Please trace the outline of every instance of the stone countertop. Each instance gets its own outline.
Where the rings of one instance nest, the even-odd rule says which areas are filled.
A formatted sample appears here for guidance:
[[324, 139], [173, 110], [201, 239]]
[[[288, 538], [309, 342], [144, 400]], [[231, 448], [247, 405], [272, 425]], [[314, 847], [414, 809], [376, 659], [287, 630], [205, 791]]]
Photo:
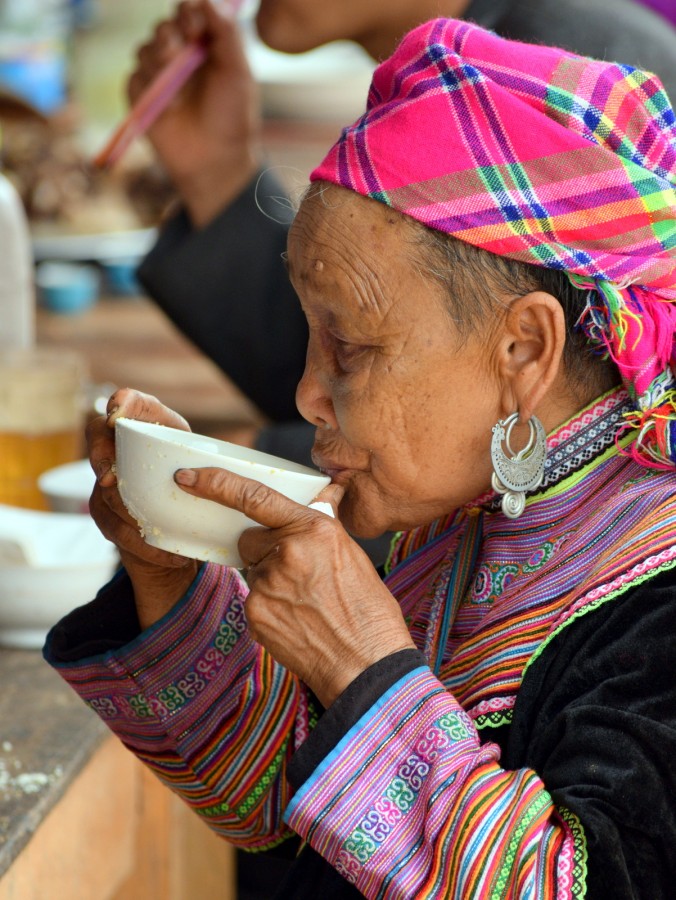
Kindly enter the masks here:
[[0, 806], [0, 878], [7, 871], [47, 814], [64, 793], [107, 733], [107, 729], [48, 665], [38, 651], [0, 649]]

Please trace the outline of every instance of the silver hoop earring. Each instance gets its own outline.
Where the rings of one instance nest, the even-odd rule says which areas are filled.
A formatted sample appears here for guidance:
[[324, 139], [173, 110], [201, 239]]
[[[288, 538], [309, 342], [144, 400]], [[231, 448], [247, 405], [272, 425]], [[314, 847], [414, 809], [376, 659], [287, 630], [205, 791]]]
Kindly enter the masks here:
[[[502, 495], [501, 505], [503, 513], [510, 518], [518, 518], [525, 508], [525, 493], [539, 487], [543, 480], [546, 457], [546, 436], [541, 422], [533, 415], [528, 422], [530, 430], [528, 444], [515, 454], [510, 442], [512, 431], [520, 416], [517, 412], [498, 422], [492, 429], [491, 458], [493, 466], [492, 485], [494, 490]], [[503, 451], [503, 443], [507, 449], [509, 456]]]

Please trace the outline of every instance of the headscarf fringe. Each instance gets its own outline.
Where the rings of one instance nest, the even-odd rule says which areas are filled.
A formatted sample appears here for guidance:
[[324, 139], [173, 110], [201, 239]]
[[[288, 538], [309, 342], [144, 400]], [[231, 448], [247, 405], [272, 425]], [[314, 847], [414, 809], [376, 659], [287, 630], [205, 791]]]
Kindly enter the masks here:
[[[676, 383], [671, 364], [674, 354], [676, 316], [673, 304], [637, 287], [616, 285], [603, 279], [595, 279], [567, 273], [571, 283], [589, 293], [578, 324], [592, 345], [603, 347], [618, 368], [635, 409], [626, 415], [624, 424], [618, 433], [617, 441], [622, 453], [630, 456], [641, 465], [659, 469], [674, 469], [676, 465]], [[623, 446], [627, 432], [636, 431], [634, 439], [628, 446]]]
[[675, 452], [676, 448], [676, 389], [671, 389], [662, 398], [662, 402], [659, 406], [643, 410], [633, 410], [625, 414], [625, 423], [620, 429], [617, 436], [618, 445], [628, 430], [636, 430], [636, 437], [628, 447], [621, 448], [621, 452], [632, 457], [640, 465], [663, 470], [673, 470], [676, 466]]

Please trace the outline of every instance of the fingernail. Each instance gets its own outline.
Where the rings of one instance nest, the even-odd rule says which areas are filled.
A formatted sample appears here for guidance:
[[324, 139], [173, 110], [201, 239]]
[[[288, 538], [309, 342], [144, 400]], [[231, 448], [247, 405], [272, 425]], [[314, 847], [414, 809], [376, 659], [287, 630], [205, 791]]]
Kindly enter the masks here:
[[115, 470], [111, 460], [102, 460], [95, 464], [95, 470], [98, 482], [101, 483], [108, 476], [115, 476]]
[[182, 485], [191, 486], [195, 484], [197, 480], [197, 473], [191, 469], [180, 469], [175, 472], [174, 477], [175, 482]]
[[325, 490], [325, 496], [328, 494], [336, 506], [339, 505], [345, 494], [345, 488], [341, 485], [331, 483]]

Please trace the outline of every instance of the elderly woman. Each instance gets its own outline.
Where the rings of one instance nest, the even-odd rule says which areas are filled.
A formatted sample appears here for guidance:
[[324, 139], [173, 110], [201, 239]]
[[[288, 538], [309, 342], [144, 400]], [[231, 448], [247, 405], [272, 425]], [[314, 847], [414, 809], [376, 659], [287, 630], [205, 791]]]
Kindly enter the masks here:
[[[417, 28], [375, 72], [366, 115], [344, 133], [318, 169], [290, 233], [287, 265], [310, 329], [307, 365], [296, 395], [301, 413], [316, 426], [315, 461], [334, 482], [321, 495], [339, 514], [336, 520], [223, 470], [179, 470], [174, 478], [187, 492], [238, 508], [260, 522], [239, 541], [248, 583], [236, 571], [177, 558], [146, 546], [126, 514], [114, 484], [112, 424], [121, 413], [186, 426], [154, 399], [122, 390], [90, 433], [91, 458], [99, 477], [91, 505], [102, 530], [118, 544], [126, 571], [51, 632], [46, 657], [132, 750], [223, 837], [256, 851], [298, 837], [303, 847], [279, 897], [462, 898], [667, 898], [676, 879], [676, 711], [674, 567], [676, 563], [674, 336], [676, 332], [676, 133], [673, 114], [657, 80], [639, 71], [546, 48], [512, 43], [468, 23], [439, 19]], [[383, 580], [348, 534], [369, 535], [400, 528]]]

